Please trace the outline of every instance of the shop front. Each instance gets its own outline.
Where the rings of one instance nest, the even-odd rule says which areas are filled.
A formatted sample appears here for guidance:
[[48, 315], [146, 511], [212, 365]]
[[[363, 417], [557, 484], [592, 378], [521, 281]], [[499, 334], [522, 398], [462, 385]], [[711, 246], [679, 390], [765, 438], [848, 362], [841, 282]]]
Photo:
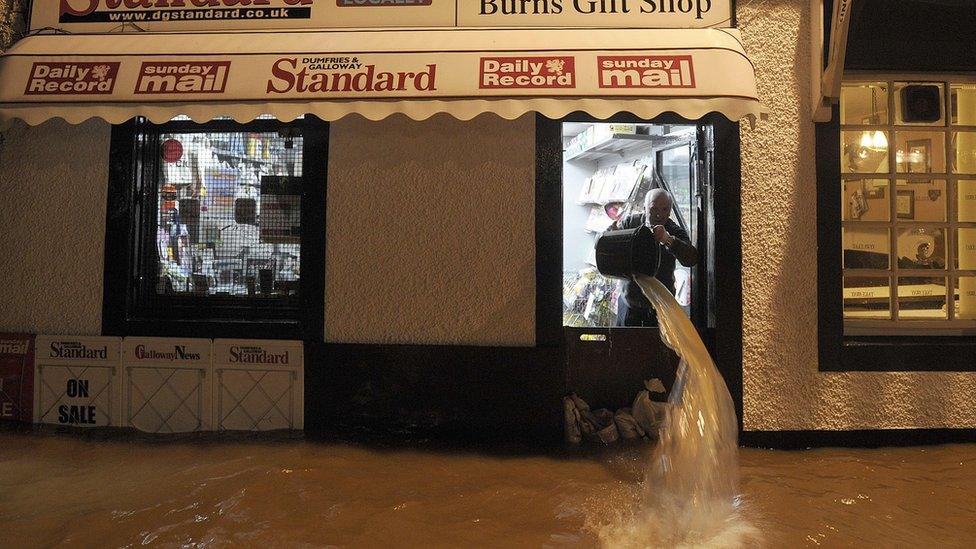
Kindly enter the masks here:
[[[34, 5], [29, 26], [35, 32], [6, 51], [0, 63], [0, 113], [6, 126], [0, 148], [3, 226], [5, 332], [91, 336], [303, 341], [305, 429], [324, 430], [337, 424], [424, 425], [473, 436], [561, 436], [561, 397], [574, 390], [595, 406], [624, 407], [650, 377], [669, 383], [675, 357], [659, 342], [654, 328], [619, 325], [620, 285], [595, 275], [591, 255], [596, 235], [639, 209], [651, 190], [666, 189], [675, 199], [669, 217], [700, 253], [697, 263], [674, 267], [673, 291], [702, 334], [732, 393], [743, 430], [759, 442], [787, 431], [809, 441], [822, 431], [972, 429], [972, 376], [957, 352], [969, 327], [966, 178], [957, 159], [969, 128], [966, 67], [944, 65], [945, 75], [919, 74], [921, 60], [939, 57], [903, 48], [916, 67], [866, 67], [868, 32], [852, 28], [849, 53], [863, 64], [839, 79], [824, 77], [822, 21], [830, 44], [833, 4], [690, 2], [457, 2], [273, 2], [259, 6], [67, 0], [59, 6]], [[904, 87], [931, 84], [940, 91], [941, 119], [908, 121], [898, 105]], [[898, 368], [866, 367], [856, 356], [909, 356]], [[921, 326], [927, 346], [877, 347], [883, 337], [914, 338]], [[937, 350], [953, 350], [937, 372], [914, 372]], [[878, 134], [905, 150], [866, 167], [883, 144]], [[831, 155], [843, 137], [852, 143], [847, 165]], [[759, 96], [770, 116], [758, 125], [743, 123], [760, 115]], [[829, 123], [814, 124], [831, 110], [831, 97], [840, 104]], [[836, 184], [819, 176], [836, 163]], [[869, 1], [856, 14], [878, 12]], [[827, 188], [845, 188], [843, 202]]]
[[[573, 390], [603, 406], [624, 406], [652, 376], [672, 380], [676, 359], [651, 328], [614, 327], [611, 311], [619, 297], [619, 283], [594, 274], [593, 237], [627, 209], [636, 212], [649, 190], [664, 187], [675, 197], [672, 217], [702, 251], [702, 264], [675, 270], [678, 294], [703, 331], [716, 331], [717, 306], [715, 245], [737, 222], [723, 210], [716, 215], [712, 192], [732, 204], [739, 180], [735, 121], [760, 114], [753, 73], [727, 4], [632, 15], [624, 4], [587, 18], [586, 10], [497, 18], [482, 5], [463, 3], [445, 20], [442, 6], [281, 7], [290, 18], [268, 23], [225, 8], [209, 9], [233, 19], [200, 22], [204, 9], [67, 4], [59, 11], [35, 5], [31, 24], [72, 29], [70, 36], [39, 33], [20, 41], [3, 57], [3, 120], [43, 127], [53, 117], [84, 126], [93, 117], [112, 124], [108, 155], [102, 287], [84, 290], [102, 301], [98, 335], [127, 337], [282, 338], [305, 342], [305, 425], [322, 429], [337, 421], [418, 424], [442, 427], [494, 426], [559, 435], [562, 395]], [[400, 25], [424, 25], [424, 30], [381, 27], [379, 14], [405, 13]], [[733, 352], [724, 367], [734, 387], [741, 368]]]
[[[149, 15], [120, 15], [154, 8], [69, 1], [72, 13], [34, 14], [29, 28], [56, 27], [74, 33], [22, 39], [3, 56], [3, 139], [0, 149], [3, 332], [128, 337], [250, 338], [304, 341], [305, 428], [321, 430], [337, 423], [424, 424], [479, 433], [559, 435], [561, 397], [574, 390], [597, 406], [620, 406], [648, 376], [664, 379], [672, 357], [639, 327], [616, 326], [615, 289], [592, 277], [589, 255], [594, 237], [619, 212], [633, 211], [650, 186], [666, 185], [676, 199], [673, 216], [702, 254], [697, 265], [675, 271], [674, 287], [711, 349], [738, 405], [745, 443], [788, 445], [958, 439], [976, 426], [973, 392], [969, 197], [972, 63], [971, 13], [949, 2], [768, 2], [713, 5], [699, 20], [692, 2], [594, 3], [546, 3], [550, 13], [515, 13], [509, 4], [459, 4], [459, 12], [435, 4], [288, 5], [286, 30], [269, 33], [264, 9], [206, 22], [175, 1]], [[595, 58], [673, 55], [692, 55], [696, 88], [643, 87], [639, 65], [636, 88], [600, 87]], [[756, 126], [736, 123], [752, 111], [726, 95], [750, 81], [770, 116]], [[573, 57], [573, 76], [554, 74], [532, 57]], [[918, 119], [902, 100], [917, 94], [936, 110]], [[750, 53], [748, 71], [731, 73], [741, 60], [727, 46]], [[659, 74], [658, 82], [686, 82], [678, 60], [678, 75]], [[379, 21], [414, 27], [362, 29]], [[84, 63], [103, 65], [98, 80]], [[887, 34], [909, 37], [891, 47]]]

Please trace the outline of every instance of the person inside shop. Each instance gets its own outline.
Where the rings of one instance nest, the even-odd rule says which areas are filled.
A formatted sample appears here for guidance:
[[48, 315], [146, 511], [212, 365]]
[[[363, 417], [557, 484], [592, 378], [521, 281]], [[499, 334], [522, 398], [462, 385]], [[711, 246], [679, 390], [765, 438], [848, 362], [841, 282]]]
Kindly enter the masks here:
[[[609, 229], [633, 229], [645, 224], [649, 227], [660, 246], [660, 263], [655, 276], [671, 293], [675, 294], [675, 278], [674, 273], [676, 260], [686, 267], [694, 266], [698, 261], [698, 251], [690, 241], [688, 233], [670, 218], [673, 205], [673, 198], [666, 190], [659, 188], [649, 190], [645, 197], [643, 213], [636, 213], [614, 222]], [[624, 291], [618, 300], [616, 326], [657, 326], [656, 313], [636, 282], [629, 280], [624, 283]]]

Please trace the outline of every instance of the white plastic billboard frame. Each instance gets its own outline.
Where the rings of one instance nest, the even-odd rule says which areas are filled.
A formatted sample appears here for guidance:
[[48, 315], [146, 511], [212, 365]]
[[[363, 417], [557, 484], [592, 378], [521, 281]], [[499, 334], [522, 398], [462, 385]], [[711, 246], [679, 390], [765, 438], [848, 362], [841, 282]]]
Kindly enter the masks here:
[[301, 431], [304, 427], [304, 356], [302, 341], [269, 340], [215, 339], [213, 347], [214, 381], [214, 429], [220, 431], [228, 430], [259, 431], [284, 429]]
[[[39, 335], [36, 339], [34, 396], [34, 422], [83, 427], [121, 427], [121, 338], [100, 336], [61, 336]], [[86, 421], [91, 419], [90, 411], [94, 411], [94, 424]]]
[[196, 338], [170, 338], [126, 337], [122, 344], [122, 410], [124, 426], [152, 433], [175, 433], [213, 430], [213, 401], [212, 340]]

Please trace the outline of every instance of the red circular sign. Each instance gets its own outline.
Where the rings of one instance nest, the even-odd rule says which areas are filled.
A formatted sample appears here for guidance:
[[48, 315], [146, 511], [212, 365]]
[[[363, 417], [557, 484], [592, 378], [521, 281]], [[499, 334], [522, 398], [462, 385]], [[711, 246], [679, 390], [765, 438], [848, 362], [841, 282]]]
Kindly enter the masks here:
[[183, 147], [181, 142], [175, 139], [168, 139], [162, 143], [161, 147], [162, 151], [162, 159], [168, 163], [178, 162], [183, 156]]

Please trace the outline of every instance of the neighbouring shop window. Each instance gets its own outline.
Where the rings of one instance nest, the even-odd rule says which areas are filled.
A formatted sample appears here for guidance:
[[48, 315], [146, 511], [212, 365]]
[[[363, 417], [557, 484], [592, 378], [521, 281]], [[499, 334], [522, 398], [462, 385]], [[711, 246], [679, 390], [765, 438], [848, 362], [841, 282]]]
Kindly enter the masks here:
[[[565, 122], [562, 126], [563, 154], [563, 325], [571, 327], [600, 327], [623, 326], [621, 300], [627, 299], [627, 285], [619, 279], [604, 277], [596, 269], [595, 242], [604, 231], [623, 227], [626, 219], [643, 216], [645, 198], [652, 189], [665, 189], [673, 199], [667, 226], [692, 244], [696, 243], [697, 231], [694, 158], [697, 141], [697, 126], [689, 125]], [[673, 290], [678, 301], [690, 315], [692, 300], [692, 269], [675, 262], [672, 272], [658, 275]]]
[[[185, 322], [209, 322], [216, 332], [191, 332], [203, 336], [294, 337], [300, 334], [294, 323], [321, 315], [321, 294], [308, 291], [308, 265], [323, 267], [324, 245], [315, 247], [312, 258], [307, 257], [308, 236], [302, 220], [324, 218], [324, 186], [328, 128], [323, 122], [300, 120], [287, 123], [264, 117], [245, 124], [223, 119], [201, 124], [183, 118], [159, 125], [140, 120], [115, 128], [113, 143], [114, 166], [109, 203], [109, 222], [106, 253], [115, 259], [106, 262], [106, 332], [168, 334], [165, 323], [185, 324], [177, 332], [187, 333]], [[310, 272], [316, 288], [321, 286], [319, 267]], [[307, 181], [311, 165], [319, 185], [311, 187]], [[310, 145], [315, 152], [312, 159], [307, 155]]]
[[840, 104], [840, 184], [841, 216], [843, 317], [845, 335], [955, 335], [976, 333], [976, 83], [934, 78], [929, 80], [876, 79], [843, 83]]

